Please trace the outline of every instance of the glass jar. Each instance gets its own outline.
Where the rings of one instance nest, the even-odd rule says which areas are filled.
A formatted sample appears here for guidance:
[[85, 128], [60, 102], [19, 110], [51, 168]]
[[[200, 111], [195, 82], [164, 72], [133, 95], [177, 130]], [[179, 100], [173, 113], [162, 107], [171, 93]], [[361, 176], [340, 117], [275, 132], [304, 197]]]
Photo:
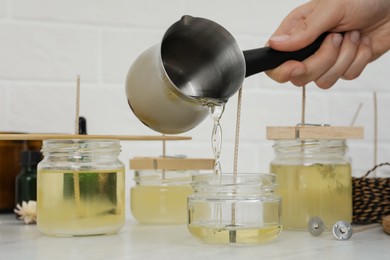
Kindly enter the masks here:
[[278, 237], [281, 231], [280, 216], [280, 197], [274, 194], [275, 184], [275, 176], [271, 174], [239, 174], [235, 176], [231, 174], [222, 174], [222, 176], [203, 177], [195, 178], [193, 186], [195, 193], [188, 198], [188, 228], [192, 235], [205, 242], [218, 243], [256, 244], [271, 241]]
[[125, 198], [124, 189], [125, 185], [124, 166], [117, 158], [120, 152], [120, 144], [118, 140], [48, 140], [43, 142], [42, 152], [45, 158], [38, 164], [37, 189], [37, 221], [38, 229], [44, 234], [56, 236], [77, 236], [109, 234], [118, 232], [124, 224], [125, 218]]
[[275, 153], [275, 157], [270, 166], [271, 172], [275, 174], [278, 185], [277, 192], [282, 198], [282, 210], [283, 214], [282, 221], [283, 227], [287, 229], [306, 229], [309, 221], [312, 217], [317, 216], [321, 218], [324, 222], [326, 227], [330, 228], [335, 223], [340, 220], [351, 222], [352, 218], [352, 184], [351, 165], [349, 159], [346, 157], [347, 147], [345, 140], [296, 140], [276, 140], [273, 146]]
[[187, 197], [194, 192], [191, 185], [193, 177], [202, 174], [210, 174], [214, 166], [214, 159], [192, 159], [167, 157], [165, 158], [135, 158], [130, 161], [130, 168], [134, 170], [134, 177], [135, 185], [130, 189], [131, 207], [132, 216], [140, 223], [145, 224], [186, 224], [188, 219], [187, 214]]

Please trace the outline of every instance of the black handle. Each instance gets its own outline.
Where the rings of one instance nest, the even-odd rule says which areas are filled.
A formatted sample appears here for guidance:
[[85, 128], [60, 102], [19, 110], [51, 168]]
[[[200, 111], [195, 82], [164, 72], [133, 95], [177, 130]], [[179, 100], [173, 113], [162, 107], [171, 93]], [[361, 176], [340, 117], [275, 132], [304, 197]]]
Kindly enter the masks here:
[[256, 49], [243, 51], [245, 59], [246, 67], [246, 73], [245, 77], [248, 77], [254, 74], [271, 69], [275, 68], [289, 60], [293, 60], [302, 61], [310, 56], [316, 52], [325, 38], [329, 33], [324, 33], [317, 38], [313, 43], [302, 49], [297, 51], [287, 52], [278, 51], [273, 49], [269, 47], [265, 47]]

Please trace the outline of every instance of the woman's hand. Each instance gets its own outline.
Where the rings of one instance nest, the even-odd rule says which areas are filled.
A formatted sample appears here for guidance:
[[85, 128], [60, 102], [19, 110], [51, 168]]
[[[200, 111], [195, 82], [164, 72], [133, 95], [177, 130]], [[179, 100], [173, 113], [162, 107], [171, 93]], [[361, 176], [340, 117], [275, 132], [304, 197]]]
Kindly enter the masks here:
[[[278, 82], [285, 82], [290, 81], [297, 86], [302, 86], [313, 81], [321, 88], [326, 89], [334, 85], [339, 78], [350, 80], [357, 78], [361, 73], [368, 63], [372, 62], [390, 49], [390, 0], [313, 0], [292, 11], [284, 20], [269, 40], [270, 47], [280, 51], [294, 51], [303, 48], [311, 43], [324, 32], [331, 32], [326, 38], [317, 52], [302, 62], [291, 60], [272, 70], [266, 71], [267, 75]], [[339, 32], [345, 32], [344, 36]]]

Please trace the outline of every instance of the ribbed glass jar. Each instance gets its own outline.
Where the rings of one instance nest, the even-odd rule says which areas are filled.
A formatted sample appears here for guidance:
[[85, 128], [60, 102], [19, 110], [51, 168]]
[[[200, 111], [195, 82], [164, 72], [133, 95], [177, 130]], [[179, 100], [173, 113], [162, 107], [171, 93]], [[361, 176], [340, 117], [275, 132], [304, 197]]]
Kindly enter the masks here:
[[42, 152], [45, 158], [38, 164], [37, 189], [37, 224], [40, 231], [45, 234], [56, 236], [77, 236], [110, 234], [118, 232], [124, 224], [125, 218], [125, 175], [124, 164], [117, 159], [120, 152], [120, 143], [116, 140], [48, 140], [43, 142]]
[[235, 176], [231, 174], [222, 174], [222, 176], [216, 176], [195, 178], [193, 185], [195, 193], [188, 198], [188, 228], [192, 235], [203, 241], [211, 243], [222, 243], [255, 244], [271, 241], [278, 237], [281, 231], [280, 214], [280, 197], [274, 194], [275, 184], [275, 176], [271, 174], [239, 174]]
[[351, 164], [346, 154], [348, 149], [345, 140], [297, 140], [279, 140], [274, 143], [275, 158], [270, 165], [270, 171], [275, 174], [278, 185], [276, 192], [282, 197], [282, 223], [284, 228], [301, 230], [306, 229], [310, 218], [317, 216], [321, 218], [327, 227], [332, 227], [334, 223], [340, 220], [351, 222], [352, 218], [352, 183]]

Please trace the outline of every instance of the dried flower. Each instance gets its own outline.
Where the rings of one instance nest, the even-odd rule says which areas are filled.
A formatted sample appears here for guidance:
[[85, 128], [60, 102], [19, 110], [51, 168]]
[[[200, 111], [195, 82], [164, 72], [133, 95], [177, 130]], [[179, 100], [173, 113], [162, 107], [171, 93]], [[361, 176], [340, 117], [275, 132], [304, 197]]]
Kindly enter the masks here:
[[14, 211], [18, 216], [19, 214], [19, 219], [23, 220], [25, 224], [29, 224], [36, 223], [36, 201], [31, 201], [31, 200], [27, 202], [23, 201], [21, 207], [20, 204], [18, 204], [16, 205], [16, 209], [14, 209]]

